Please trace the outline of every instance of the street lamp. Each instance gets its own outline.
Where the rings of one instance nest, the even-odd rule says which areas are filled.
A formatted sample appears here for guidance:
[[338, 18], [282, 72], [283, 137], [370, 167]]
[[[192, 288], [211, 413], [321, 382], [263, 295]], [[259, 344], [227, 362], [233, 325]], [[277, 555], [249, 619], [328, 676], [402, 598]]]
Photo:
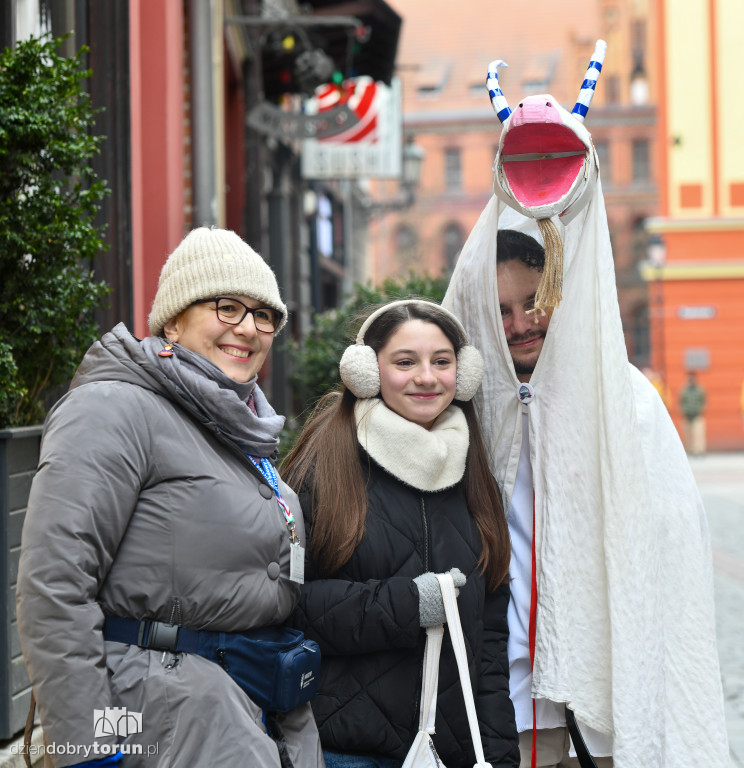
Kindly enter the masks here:
[[425, 156], [425, 150], [420, 146], [415, 143], [413, 134], [408, 134], [402, 153], [402, 169], [401, 188], [408, 201], [408, 205], [413, 204], [415, 197], [415, 191], [420, 182], [422, 167]]
[[661, 272], [666, 260], [666, 245], [663, 236], [658, 233], [651, 233], [648, 239], [647, 246], [647, 255], [650, 262], [657, 268], [659, 277], [661, 276]]

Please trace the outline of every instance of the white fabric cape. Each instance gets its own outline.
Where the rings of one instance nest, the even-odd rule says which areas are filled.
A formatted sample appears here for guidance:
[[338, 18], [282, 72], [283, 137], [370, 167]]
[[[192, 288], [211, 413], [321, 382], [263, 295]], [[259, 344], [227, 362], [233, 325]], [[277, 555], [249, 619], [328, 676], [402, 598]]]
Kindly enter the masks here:
[[[538, 613], [533, 695], [569, 704], [581, 721], [613, 738], [615, 768], [728, 767], [729, 759], [714, 623], [712, 557], [704, 509], [681, 442], [655, 388], [628, 361], [621, 324], [603, 196], [599, 179], [587, 207], [566, 227], [555, 218], [565, 243], [563, 301], [553, 314], [540, 358], [530, 381], [536, 396], [528, 406], [531, 459], [535, 486]], [[497, 295], [496, 228], [517, 228], [541, 240], [536, 224], [492, 197], [464, 246], [443, 304], [463, 320], [471, 341], [484, 355], [487, 372], [476, 400], [493, 471], [502, 489], [506, 510], [513, 492], [521, 443], [519, 387], [503, 331]]]

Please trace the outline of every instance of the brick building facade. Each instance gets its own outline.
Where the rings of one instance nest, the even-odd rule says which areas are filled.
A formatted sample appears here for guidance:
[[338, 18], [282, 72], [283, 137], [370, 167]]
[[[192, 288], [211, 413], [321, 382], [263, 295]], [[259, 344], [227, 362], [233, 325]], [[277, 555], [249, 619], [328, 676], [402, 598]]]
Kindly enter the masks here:
[[[615, 260], [621, 314], [631, 361], [646, 367], [650, 354], [648, 287], [641, 277], [638, 266], [647, 258], [645, 219], [658, 213], [655, 78], [649, 63], [650, 46], [656, 35], [651, 0], [596, 0], [592, 2], [538, 0], [495, 4], [474, 0], [454, 6], [447, 0], [398, 0], [393, 4], [404, 19], [397, 69], [403, 85], [404, 128], [426, 152], [416, 203], [408, 210], [391, 212], [373, 221], [368, 279], [373, 283], [411, 269], [435, 275], [451, 270], [466, 238], [491, 195], [492, 169], [501, 126], [491, 107], [485, 86], [488, 63], [500, 57], [510, 65], [499, 72], [502, 89], [510, 103], [532, 93], [550, 93], [570, 111], [575, 102], [597, 38], [608, 41], [607, 59], [586, 124], [597, 147]], [[394, 183], [376, 189], [379, 200], [395, 198]]]

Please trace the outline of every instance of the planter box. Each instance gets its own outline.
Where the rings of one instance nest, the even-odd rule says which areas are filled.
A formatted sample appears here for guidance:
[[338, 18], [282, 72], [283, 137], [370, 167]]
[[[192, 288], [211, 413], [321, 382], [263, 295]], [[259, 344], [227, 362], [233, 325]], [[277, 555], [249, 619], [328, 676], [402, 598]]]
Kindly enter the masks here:
[[21, 652], [15, 612], [15, 595], [20, 553], [21, 535], [31, 483], [37, 467], [42, 427], [33, 426], [0, 430], [0, 616], [4, 618], [0, 630], [0, 740], [10, 739], [24, 729], [29, 707], [31, 690]]

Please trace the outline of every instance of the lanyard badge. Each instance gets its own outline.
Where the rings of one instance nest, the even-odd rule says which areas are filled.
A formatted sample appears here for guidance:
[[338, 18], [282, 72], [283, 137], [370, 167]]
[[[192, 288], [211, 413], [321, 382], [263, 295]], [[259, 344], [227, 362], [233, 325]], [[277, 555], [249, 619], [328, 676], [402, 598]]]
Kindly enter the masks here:
[[304, 583], [304, 549], [301, 545], [296, 529], [294, 516], [289, 506], [285, 501], [279, 491], [278, 475], [270, 461], [265, 458], [256, 459], [252, 456], [248, 455], [251, 461], [261, 473], [273, 490], [278, 504], [283, 513], [289, 534], [290, 544], [290, 580], [301, 584]]

